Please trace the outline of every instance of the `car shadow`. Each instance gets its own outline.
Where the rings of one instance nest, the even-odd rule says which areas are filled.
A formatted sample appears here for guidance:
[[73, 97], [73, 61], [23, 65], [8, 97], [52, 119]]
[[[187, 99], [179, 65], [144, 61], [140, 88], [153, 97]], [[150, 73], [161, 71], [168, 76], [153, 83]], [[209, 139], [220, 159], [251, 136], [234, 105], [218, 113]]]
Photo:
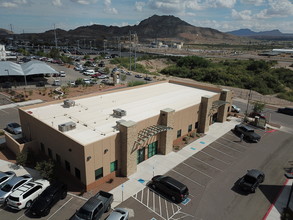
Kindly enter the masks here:
[[251, 193], [247, 192], [246, 192], [240, 189], [239, 184], [239, 183], [241, 179], [240, 177], [234, 184], [231, 189], [233, 191], [238, 194], [245, 196], [249, 195]]

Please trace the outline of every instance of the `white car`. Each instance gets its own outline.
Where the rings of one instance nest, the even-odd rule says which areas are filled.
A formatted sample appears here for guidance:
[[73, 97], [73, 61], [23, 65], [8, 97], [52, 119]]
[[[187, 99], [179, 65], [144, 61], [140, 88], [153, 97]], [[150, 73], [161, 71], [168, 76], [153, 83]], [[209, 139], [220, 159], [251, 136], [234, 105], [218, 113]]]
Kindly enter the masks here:
[[91, 76], [89, 75], [94, 75], [95, 73], [95, 71], [93, 70], [87, 70], [82, 74], [86, 75]]
[[85, 84], [91, 84], [91, 80], [89, 79], [84, 78], [83, 81]]
[[15, 176], [16, 176], [15, 172], [11, 171], [3, 172], [0, 171], [0, 186], [5, 184], [5, 183], [11, 179]]
[[128, 210], [124, 208], [115, 208], [111, 214], [107, 217], [107, 220], [128, 220], [129, 214]]
[[240, 113], [241, 109], [235, 105], [232, 105], [231, 107], [231, 111], [234, 112]]
[[48, 187], [50, 186], [50, 182], [44, 179], [40, 179], [33, 182], [30, 182], [25, 184], [17, 189], [11, 193], [9, 197], [8, 196], [7, 204], [10, 208], [20, 210], [24, 208], [29, 208], [32, 204], [35, 199]]
[[64, 71], [60, 71], [59, 73], [60, 77], [65, 77], [66, 75], [66, 73]]

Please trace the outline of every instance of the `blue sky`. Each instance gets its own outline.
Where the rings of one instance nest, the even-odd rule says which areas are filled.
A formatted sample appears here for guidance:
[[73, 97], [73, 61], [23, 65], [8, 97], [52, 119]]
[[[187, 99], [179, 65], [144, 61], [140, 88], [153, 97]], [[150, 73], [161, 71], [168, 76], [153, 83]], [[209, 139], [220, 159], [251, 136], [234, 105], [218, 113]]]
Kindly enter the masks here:
[[254, 31], [263, 31], [277, 29], [284, 33], [293, 33], [293, 0], [136, 0], [37, 0], [0, 0], [0, 28], [11, 29], [16, 33], [34, 33], [43, 32], [54, 28], [54, 23], [57, 28], [68, 30], [81, 26], [96, 24], [119, 26], [134, 25], [147, 18], [155, 14], [160, 15], [173, 15], [195, 26], [213, 28], [224, 32], [244, 28], [248, 28]]

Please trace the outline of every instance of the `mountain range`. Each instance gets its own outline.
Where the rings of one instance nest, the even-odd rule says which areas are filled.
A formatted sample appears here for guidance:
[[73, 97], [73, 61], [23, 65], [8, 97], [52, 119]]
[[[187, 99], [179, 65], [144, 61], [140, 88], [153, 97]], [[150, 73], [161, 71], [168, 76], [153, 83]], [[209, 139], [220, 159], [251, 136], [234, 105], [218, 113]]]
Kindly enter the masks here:
[[85, 40], [98, 42], [96, 43], [102, 43], [105, 39], [109, 42], [117, 42], [129, 39], [130, 33], [137, 35], [138, 40], [140, 43], [157, 41], [174, 42], [181, 42], [193, 44], [200, 43], [228, 43], [233, 44], [238, 43], [242, 40], [239, 37], [210, 28], [196, 27], [184, 21], [177, 17], [170, 15], [164, 15], [162, 16], [154, 15], [142, 21], [137, 25], [130, 26], [130, 25], [121, 27], [115, 26], [96, 25], [98, 24], [87, 26], [82, 26], [72, 30], [67, 31], [62, 29], [50, 30], [43, 33], [36, 33], [14, 34], [17, 39], [26, 39], [31, 41], [44, 42], [54, 42], [55, 31], [59, 42], [60, 43], [81, 41]]
[[269, 31], [265, 31], [255, 32], [249, 29], [241, 29], [237, 30], [231, 31], [225, 33], [231, 34], [237, 36], [244, 37], [248, 37], [256, 39], [260, 39], [277, 40], [292, 40], [293, 38], [293, 34], [283, 33], [276, 29], [274, 30]]

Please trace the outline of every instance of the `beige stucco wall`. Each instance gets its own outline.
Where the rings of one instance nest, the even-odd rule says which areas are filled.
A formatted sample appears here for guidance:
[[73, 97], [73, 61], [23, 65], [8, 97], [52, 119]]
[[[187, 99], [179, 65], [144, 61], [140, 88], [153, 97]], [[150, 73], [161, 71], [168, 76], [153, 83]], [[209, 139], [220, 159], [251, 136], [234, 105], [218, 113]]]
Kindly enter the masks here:
[[23, 136], [27, 138], [25, 139], [37, 141], [40, 149], [42, 142], [45, 148], [45, 152], [48, 156], [48, 147], [52, 150], [53, 159], [56, 160], [56, 152], [61, 158], [61, 163], [62, 167], [65, 167], [65, 160], [70, 163], [70, 172], [74, 177], [75, 173], [75, 168], [79, 169], [81, 174], [81, 182], [86, 185], [86, 179], [85, 158], [84, 147], [79, 143], [73, 140], [66, 136], [66, 132], [62, 133], [45, 124], [39, 120], [32, 114], [30, 114], [23, 110], [19, 108], [20, 123], [21, 121]]

